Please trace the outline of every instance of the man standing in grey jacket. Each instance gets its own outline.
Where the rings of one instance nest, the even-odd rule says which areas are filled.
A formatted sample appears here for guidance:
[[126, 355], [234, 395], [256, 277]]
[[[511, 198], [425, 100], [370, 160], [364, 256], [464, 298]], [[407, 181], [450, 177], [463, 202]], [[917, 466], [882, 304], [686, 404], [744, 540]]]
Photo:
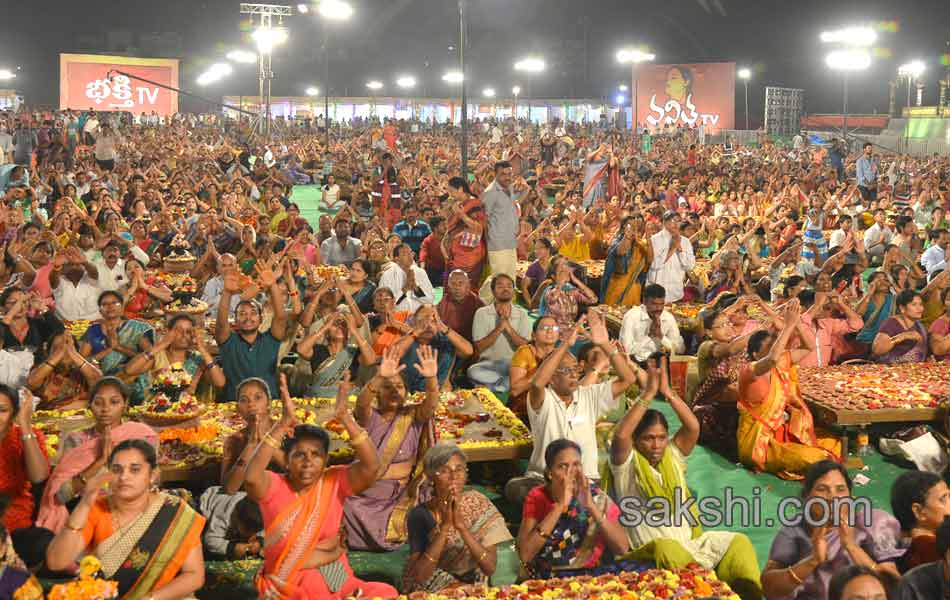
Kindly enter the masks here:
[[[495, 179], [484, 191], [481, 198], [487, 217], [487, 225], [486, 238], [490, 271], [491, 276], [503, 273], [515, 280], [517, 268], [517, 236], [519, 224], [519, 209], [517, 203], [520, 198], [513, 195], [513, 172], [511, 164], [507, 161], [499, 161], [494, 165]], [[487, 304], [492, 302], [491, 282], [492, 278], [487, 277], [479, 292], [480, 297]]]

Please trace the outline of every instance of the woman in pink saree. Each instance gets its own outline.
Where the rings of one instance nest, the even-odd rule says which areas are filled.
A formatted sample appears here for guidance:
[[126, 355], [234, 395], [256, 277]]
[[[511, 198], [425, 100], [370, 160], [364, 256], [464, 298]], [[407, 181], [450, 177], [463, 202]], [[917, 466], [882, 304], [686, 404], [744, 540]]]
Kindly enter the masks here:
[[[264, 437], [246, 470], [245, 487], [249, 497], [259, 503], [265, 525], [264, 564], [256, 580], [259, 597], [270, 600], [335, 600], [356, 596], [373, 598], [397, 596], [395, 588], [386, 584], [361, 581], [355, 577], [349, 565], [341, 533], [344, 499], [365, 490], [374, 483], [379, 466], [379, 458], [367, 432], [358, 425], [346, 406], [350, 387], [347, 375], [339, 385], [335, 417], [346, 429], [358, 460], [349, 465], [328, 467], [329, 436], [325, 430], [311, 425], [294, 426], [294, 405], [288, 391], [285, 377], [281, 374], [280, 387], [284, 411], [282, 419]], [[287, 476], [265, 470], [279, 447], [283, 449], [287, 458]]]
[[157, 449], [159, 445], [159, 438], [156, 432], [145, 424], [134, 422], [123, 422], [123, 416], [128, 405], [129, 392], [127, 388], [117, 377], [102, 377], [91, 389], [89, 407], [95, 421], [92, 428], [68, 434], [64, 440], [59, 460], [47, 482], [41, 503], [36, 525], [58, 534], [69, 516], [67, 505], [80, 498], [88, 480], [105, 470], [110, 452], [120, 442], [130, 439], [144, 439]]

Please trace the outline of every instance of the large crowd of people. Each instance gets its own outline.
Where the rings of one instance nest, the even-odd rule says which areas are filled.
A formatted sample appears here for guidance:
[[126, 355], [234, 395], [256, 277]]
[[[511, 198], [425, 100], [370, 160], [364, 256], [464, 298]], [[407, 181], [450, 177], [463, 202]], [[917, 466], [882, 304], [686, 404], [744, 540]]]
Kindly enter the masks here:
[[[462, 174], [456, 126], [371, 119], [332, 128], [329, 147], [314, 127], [285, 124], [265, 139], [246, 122], [189, 115], [133, 117], [90, 111], [0, 113], [0, 431], [0, 594], [75, 572], [80, 557], [93, 552], [123, 598], [166, 600], [191, 597], [205, 583], [205, 560], [263, 559], [255, 582], [260, 598], [382, 598], [492, 580], [502, 544], [515, 542], [523, 580], [702, 565], [745, 599], [941, 598], [950, 587], [950, 490], [939, 476], [909, 471], [893, 483], [891, 510], [782, 526], [761, 569], [748, 536], [679, 523], [629, 525], [627, 500], [689, 499], [688, 457], [700, 444], [751, 470], [802, 481], [802, 497], [824, 507], [853, 493], [840, 444], [817, 426], [798, 384], [797, 369], [860, 361], [888, 364], [950, 359], [950, 158], [897, 155], [857, 143], [852, 153], [797, 138], [793, 144], [702, 144], [695, 130], [671, 128], [630, 132], [582, 124], [493, 121], [472, 125], [469, 173]], [[219, 478], [200, 489], [200, 501], [160, 485], [157, 430], [127, 417], [131, 407], [151, 404], [168, 373], [185, 373], [188, 393], [205, 402], [233, 402], [245, 428], [226, 439]], [[534, 446], [524, 472], [504, 483], [505, 498], [521, 510], [520, 522], [508, 522], [486, 496], [468, 487], [468, 457], [455, 443], [437, 440], [433, 420], [443, 391], [488, 387], [528, 426]], [[295, 398], [336, 397], [335, 414], [356, 460], [330, 466], [328, 431], [296, 420]], [[348, 562], [349, 551], [390, 552], [406, 544], [410, 550], [399, 583], [359, 580]], [[89, 409], [91, 426], [64, 434], [53, 462], [33, 411]], [[167, 265], [190, 256], [191, 291], [208, 310], [176, 312]], [[671, 309], [682, 302], [701, 306], [696, 330], [684, 331]], [[673, 373], [689, 355], [699, 375], [695, 391], [676, 384]], [[320, 187], [319, 206], [298, 206], [299, 186]], [[611, 309], [623, 315], [617, 332], [607, 328]], [[272, 419], [270, 405], [279, 399], [283, 417]], [[680, 421], [674, 431], [659, 404]]]

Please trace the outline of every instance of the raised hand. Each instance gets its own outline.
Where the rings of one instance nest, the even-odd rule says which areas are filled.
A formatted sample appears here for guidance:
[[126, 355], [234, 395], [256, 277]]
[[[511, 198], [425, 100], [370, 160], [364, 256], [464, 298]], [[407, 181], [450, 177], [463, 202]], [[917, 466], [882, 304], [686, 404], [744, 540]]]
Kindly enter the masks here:
[[114, 474], [109, 471], [102, 471], [93, 476], [87, 481], [82, 494], [82, 500], [90, 505], [104, 492], [104, 488], [114, 481]]
[[418, 347], [417, 353], [419, 360], [415, 366], [420, 375], [426, 378], [435, 378], [438, 374], [438, 352], [427, 345], [422, 345]]
[[32, 427], [32, 417], [35, 401], [34, 395], [25, 386], [20, 389], [20, 405], [16, 416], [17, 422], [22, 432], [29, 433]]
[[348, 399], [353, 386], [350, 380], [350, 375], [349, 371], [345, 371], [341, 379], [338, 383], [337, 395], [335, 407], [334, 415], [337, 420], [341, 420], [349, 413]]
[[254, 268], [262, 287], [269, 288], [277, 283], [277, 275], [269, 264], [262, 267], [256, 264]]
[[400, 358], [398, 350], [391, 346], [384, 351], [378, 372], [379, 377], [388, 378], [397, 376], [401, 371], [405, 369], [405, 365], [399, 363]]
[[591, 342], [598, 346], [603, 346], [609, 344], [609, 336], [604, 318], [597, 309], [592, 309], [587, 312], [588, 321], [590, 325], [590, 338]]
[[280, 425], [287, 429], [291, 429], [296, 423], [296, 418], [295, 414], [296, 406], [289, 392], [286, 375], [282, 372], [279, 377], [279, 388], [282, 405], [282, 413]]
[[582, 507], [590, 511], [594, 508], [594, 502], [591, 494], [589, 481], [582, 471], [578, 471], [575, 481], [575, 488], [578, 499]]

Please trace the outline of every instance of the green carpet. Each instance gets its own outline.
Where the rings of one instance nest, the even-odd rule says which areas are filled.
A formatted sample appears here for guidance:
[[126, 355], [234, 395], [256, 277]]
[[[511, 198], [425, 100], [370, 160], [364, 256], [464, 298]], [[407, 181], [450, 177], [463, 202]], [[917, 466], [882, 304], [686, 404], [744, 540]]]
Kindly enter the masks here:
[[[798, 497], [801, 491], [801, 483], [785, 481], [773, 475], [761, 473], [756, 474], [738, 464], [730, 463], [720, 455], [698, 445], [688, 459], [687, 481], [696, 498], [715, 497], [724, 501], [727, 488], [731, 489], [733, 498], [760, 499], [761, 510], [753, 511], [762, 517], [757, 526], [740, 527], [738, 523], [748, 521], [739, 510], [733, 510], [733, 526], [712, 527], [708, 529], [737, 531], [748, 535], [756, 550], [760, 567], [765, 565], [773, 538], [780, 526], [777, 512], [780, 501], [786, 497]], [[888, 461], [873, 448], [869, 454], [862, 457], [866, 466], [863, 471], [849, 471], [852, 478], [860, 472], [871, 480], [867, 485], [854, 487], [854, 497], [868, 497], [874, 507], [890, 512], [890, 488], [896, 477], [908, 469]], [[678, 430], [680, 423], [671, 407], [666, 402], [654, 402], [653, 407], [663, 412], [670, 424], [671, 434]], [[765, 519], [773, 519], [776, 523], [769, 524]]]
[[323, 214], [320, 203], [322, 192], [319, 185], [294, 185], [291, 195], [290, 201], [295, 203], [300, 207], [301, 217], [308, 221], [314, 231], [318, 231], [318, 223], [320, 215]]

